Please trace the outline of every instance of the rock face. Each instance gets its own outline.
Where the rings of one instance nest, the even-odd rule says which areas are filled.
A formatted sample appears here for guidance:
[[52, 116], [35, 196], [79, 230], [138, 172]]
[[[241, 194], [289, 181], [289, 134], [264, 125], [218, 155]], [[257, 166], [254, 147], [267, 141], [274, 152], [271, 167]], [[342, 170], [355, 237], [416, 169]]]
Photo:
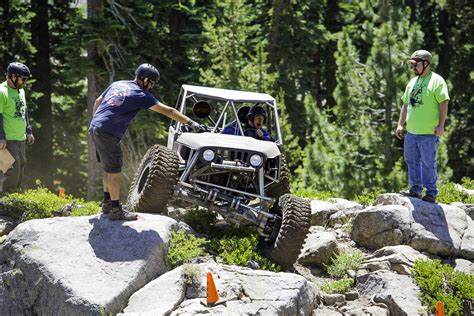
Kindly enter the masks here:
[[[199, 272], [196, 285], [187, 284], [182, 280], [184, 268], [180, 267], [159, 277], [137, 292], [131, 297], [128, 305], [124, 310], [123, 315], [161, 315], [165, 314], [174, 315], [189, 315], [200, 314], [223, 315], [256, 315], [260, 314], [277, 315], [310, 315], [317, 305], [318, 299], [318, 292], [314, 285], [301, 276], [288, 273], [277, 273], [234, 266], [219, 265], [212, 261], [195, 265]], [[211, 272], [217, 288], [221, 302], [212, 307], [204, 305], [206, 294], [206, 272]], [[189, 291], [189, 287], [194, 287], [193, 291]]]
[[424, 309], [418, 297], [418, 288], [413, 282], [411, 277], [392, 273], [388, 271], [377, 271], [357, 277], [357, 288], [361, 294], [369, 296], [376, 303], [381, 303], [386, 305], [390, 311], [390, 315], [418, 315], [418, 313]]
[[52, 315], [100, 315], [119, 312], [126, 306], [128, 299], [134, 292], [159, 275], [170, 270], [165, 260], [170, 238], [170, 231], [176, 226], [176, 221], [164, 216], [141, 214], [139, 220], [131, 222], [110, 221], [107, 216], [96, 216], [65, 218], [54, 218], [28, 221], [21, 224], [9, 235], [0, 251], [0, 260], [3, 264], [4, 273], [0, 274], [0, 310], [7, 314], [18, 315], [29, 314]]
[[318, 226], [314, 226], [310, 228], [310, 232], [307, 237], [298, 260], [302, 264], [323, 266], [324, 264], [328, 264], [333, 256], [339, 252], [335, 234], [332, 232], [325, 231], [323, 227]]
[[359, 211], [354, 220], [351, 238], [359, 244], [369, 249], [374, 250], [385, 246], [408, 245], [417, 250], [446, 257], [451, 256], [460, 257], [471, 260], [474, 256], [472, 221], [462, 209], [451, 205], [428, 203], [416, 198], [409, 198], [396, 194], [383, 194], [377, 199], [376, 206]]
[[338, 198], [334, 198], [329, 201], [312, 200], [310, 204], [311, 204], [311, 225], [324, 226], [328, 225], [333, 226], [334, 224], [347, 222], [351, 218], [355, 215], [355, 213], [363, 208], [361, 204], [343, 199]]

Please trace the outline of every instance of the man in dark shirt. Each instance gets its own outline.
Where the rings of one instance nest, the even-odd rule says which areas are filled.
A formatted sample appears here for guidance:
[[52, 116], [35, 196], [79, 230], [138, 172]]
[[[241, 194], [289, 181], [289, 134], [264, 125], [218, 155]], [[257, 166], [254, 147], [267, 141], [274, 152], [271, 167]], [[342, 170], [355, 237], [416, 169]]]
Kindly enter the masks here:
[[109, 215], [111, 220], [137, 220], [137, 215], [122, 208], [119, 201], [121, 171], [123, 164], [123, 155], [121, 145], [121, 140], [129, 125], [141, 109], [149, 109], [167, 116], [184, 124], [188, 124], [194, 131], [201, 131], [203, 127], [178, 111], [160, 102], [149, 92], [159, 79], [159, 71], [150, 64], [142, 64], [135, 71], [135, 80], [125, 80], [112, 83], [96, 100], [94, 106], [94, 113], [89, 132], [95, 145], [98, 159], [102, 166], [103, 170], [104, 201], [102, 207], [102, 212]]

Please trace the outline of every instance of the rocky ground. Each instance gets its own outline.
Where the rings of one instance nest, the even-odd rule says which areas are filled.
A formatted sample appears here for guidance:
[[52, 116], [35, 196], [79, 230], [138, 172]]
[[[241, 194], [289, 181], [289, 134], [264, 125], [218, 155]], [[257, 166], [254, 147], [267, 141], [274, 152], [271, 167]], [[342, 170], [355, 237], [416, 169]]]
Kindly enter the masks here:
[[[165, 260], [171, 233], [186, 226], [169, 217], [141, 213], [139, 220], [134, 222], [112, 222], [107, 216], [63, 217], [27, 221], [19, 225], [8, 218], [0, 218], [0, 233], [2, 244], [0, 251], [0, 310], [7, 315], [59, 314], [64, 315], [102, 315], [106, 313], [128, 315], [239, 314], [298, 315], [416, 315], [424, 311], [417, 295], [419, 291], [409, 274], [415, 260], [419, 258], [437, 258], [466, 273], [474, 274], [474, 206], [455, 203], [450, 205], [434, 204], [396, 194], [382, 194], [373, 205], [368, 207], [347, 200], [311, 201], [312, 213], [312, 226], [297, 262], [292, 271], [277, 273], [216, 263], [212, 258], [204, 258], [192, 265], [171, 269]], [[321, 285], [331, 280], [323, 268], [338, 253], [356, 250], [362, 250], [366, 259], [360, 268], [348, 273], [356, 282], [355, 290], [345, 294], [325, 294], [320, 289]], [[212, 272], [221, 300], [214, 306], [205, 305], [207, 272]]]

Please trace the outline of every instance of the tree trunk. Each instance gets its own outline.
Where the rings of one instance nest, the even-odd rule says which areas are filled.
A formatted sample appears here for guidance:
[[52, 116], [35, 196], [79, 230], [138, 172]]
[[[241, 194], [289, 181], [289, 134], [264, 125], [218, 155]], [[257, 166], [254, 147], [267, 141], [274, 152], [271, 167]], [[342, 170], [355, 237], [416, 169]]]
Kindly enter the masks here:
[[0, 31], [2, 43], [0, 47], [0, 64], [2, 67], [7, 65], [9, 62], [13, 61], [12, 50], [12, 42], [14, 30], [13, 23], [8, 22], [11, 20], [11, 4], [9, 0], [3, 0], [1, 6], [0, 27]]
[[34, 56], [34, 64], [30, 66], [35, 81], [31, 89], [39, 95], [34, 100], [35, 106], [34, 110], [30, 110], [31, 116], [38, 125], [32, 130], [36, 140], [30, 151], [27, 170], [28, 178], [34, 180], [38, 179], [47, 187], [52, 189], [54, 176], [53, 137], [52, 111], [51, 92], [52, 88], [51, 83], [50, 42], [48, 22], [48, 0], [32, 0], [31, 3], [32, 10], [35, 14], [31, 24], [32, 42], [37, 51]]
[[[87, 198], [90, 200], [94, 199], [97, 195], [98, 190], [97, 187], [97, 182], [101, 177], [101, 173], [96, 159], [95, 148], [89, 133], [88, 136], [88, 169], [87, 192]], [[87, 126], [89, 126], [92, 119], [93, 113], [94, 102], [97, 96], [97, 78], [94, 72], [92, 70], [87, 76], [87, 82], [88, 86], [87, 91]], [[89, 19], [102, 16], [103, 14], [103, 9], [102, 0], [87, 0], [87, 14]], [[96, 44], [90, 44], [87, 50], [87, 58], [95, 65], [98, 57]]]

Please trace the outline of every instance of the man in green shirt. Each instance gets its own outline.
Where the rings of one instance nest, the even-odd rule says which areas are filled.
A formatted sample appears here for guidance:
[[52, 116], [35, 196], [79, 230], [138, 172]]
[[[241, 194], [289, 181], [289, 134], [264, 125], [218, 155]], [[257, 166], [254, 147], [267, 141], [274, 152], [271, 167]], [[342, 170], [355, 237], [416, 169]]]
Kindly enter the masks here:
[[13, 62], [8, 65], [7, 70], [7, 80], [0, 85], [0, 150], [8, 149], [11, 155], [14, 157], [15, 161], [12, 167], [4, 173], [0, 170], [0, 197], [5, 192], [14, 190], [20, 187], [26, 162], [26, 144], [33, 144], [35, 140], [30, 127], [29, 122], [24, 90], [23, 87], [31, 75], [27, 66], [21, 63]]
[[421, 198], [422, 188], [426, 187], [426, 194], [422, 200], [434, 203], [438, 194], [437, 185], [436, 155], [439, 138], [444, 132], [444, 126], [447, 115], [449, 98], [447, 84], [441, 76], [433, 72], [430, 67], [432, 57], [431, 53], [425, 50], [419, 50], [414, 52], [409, 60], [417, 76], [410, 80], [401, 99], [403, 103], [395, 135], [401, 140], [405, 121], [407, 125], [407, 134], [404, 141], [404, 157], [408, 167], [408, 172], [410, 189], [408, 193], [409, 196]]

